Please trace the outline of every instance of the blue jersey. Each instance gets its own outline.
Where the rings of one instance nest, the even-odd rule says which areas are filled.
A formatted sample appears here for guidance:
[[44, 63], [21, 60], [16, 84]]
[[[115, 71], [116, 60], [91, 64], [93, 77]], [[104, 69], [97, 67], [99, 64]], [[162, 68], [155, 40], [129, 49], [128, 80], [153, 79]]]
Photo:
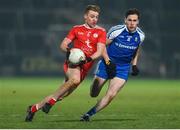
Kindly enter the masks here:
[[111, 60], [112, 61], [118, 65], [129, 64], [130, 64], [131, 60], [132, 60], [134, 55], [135, 55], [136, 51], [141, 43], [142, 43], [145, 37], [144, 33], [142, 32], [140, 28], [137, 27], [135, 31], [130, 33], [127, 28], [126, 25], [119, 25], [112, 27], [107, 34], [107, 38], [111, 40], [113, 40], [112, 41], [108, 47], [107, 46], [107, 51], [108, 55]]

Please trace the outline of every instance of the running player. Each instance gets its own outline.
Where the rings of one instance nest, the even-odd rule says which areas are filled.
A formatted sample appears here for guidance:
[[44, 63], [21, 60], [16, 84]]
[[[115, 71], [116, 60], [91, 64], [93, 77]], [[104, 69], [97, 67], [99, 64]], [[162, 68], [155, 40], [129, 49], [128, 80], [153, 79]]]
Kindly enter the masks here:
[[109, 79], [109, 84], [108, 89], [104, 97], [93, 107], [86, 113], [82, 116], [80, 120], [83, 121], [89, 121], [91, 116], [95, 114], [106, 107], [112, 100], [122, 88], [127, 81], [131, 65], [132, 65], [132, 75], [136, 75], [139, 73], [139, 69], [137, 67], [137, 61], [141, 44], [146, 36], [144, 34], [138, 26], [139, 22], [140, 12], [136, 9], [130, 9], [126, 12], [125, 17], [125, 24], [123, 25], [118, 25], [113, 27], [108, 31], [106, 43], [109, 44], [105, 50], [103, 54], [103, 59], [99, 62], [95, 77], [94, 76], [94, 81], [91, 87], [90, 95], [93, 97], [97, 97], [100, 93], [101, 89], [108, 79]]
[[70, 43], [73, 43], [73, 48], [79, 48], [84, 52], [86, 56], [86, 60], [81, 63], [80, 65], [76, 66], [72, 66], [68, 65], [68, 61], [65, 61], [64, 68], [66, 78], [66, 82], [59, 87], [54, 93], [48, 96], [40, 102], [32, 105], [28, 107], [27, 114], [25, 121], [29, 122], [33, 120], [34, 115], [37, 111], [41, 109], [43, 112], [48, 113], [51, 108], [58, 100], [63, 98], [63, 97], [68, 95], [74, 91], [77, 87], [83, 80], [92, 66], [95, 59], [99, 58], [104, 50], [106, 42], [106, 33], [105, 29], [98, 26], [97, 26], [100, 10], [99, 6], [95, 5], [88, 5], [86, 9], [84, 14], [85, 24], [81, 25], [74, 26], [70, 31], [68, 35], [64, 39], [61, 44], [60, 47], [67, 55], [67, 60], [70, 52], [70, 48], [69, 47]]

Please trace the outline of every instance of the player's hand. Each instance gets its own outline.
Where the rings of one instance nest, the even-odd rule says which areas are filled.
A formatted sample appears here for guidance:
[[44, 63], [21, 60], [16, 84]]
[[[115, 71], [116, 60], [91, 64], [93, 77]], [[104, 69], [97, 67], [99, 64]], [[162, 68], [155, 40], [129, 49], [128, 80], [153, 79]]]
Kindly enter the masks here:
[[116, 64], [115, 64], [111, 61], [110, 60], [105, 62], [106, 66], [106, 69], [109, 80], [110, 79], [114, 78], [116, 75]]
[[66, 57], [67, 62], [68, 61], [70, 53], [70, 48], [67, 48]]
[[132, 66], [132, 71], [131, 75], [133, 76], [137, 76], [139, 74], [139, 70], [137, 66], [135, 65]]
[[90, 57], [86, 57], [86, 59], [82, 61], [81, 62], [79, 65], [82, 65], [92, 61], [93, 59]]

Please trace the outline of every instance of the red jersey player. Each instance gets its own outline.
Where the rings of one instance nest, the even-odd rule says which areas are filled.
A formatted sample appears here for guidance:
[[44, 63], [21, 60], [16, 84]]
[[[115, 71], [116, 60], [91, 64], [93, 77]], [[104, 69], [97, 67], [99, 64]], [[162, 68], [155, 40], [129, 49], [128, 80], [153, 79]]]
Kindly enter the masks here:
[[81, 25], [74, 26], [66, 37], [62, 42], [60, 46], [61, 49], [68, 54], [69, 53], [69, 49], [68, 45], [72, 43], [74, 48], [79, 48], [85, 53], [86, 57], [86, 61], [82, 64], [78, 66], [72, 67], [69, 66], [67, 60], [64, 65], [64, 69], [66, 76], [66, 82], [59, 87], [54, 93], [48, 96], [40, 102], [36, 104], [29, 106], [27, 111], [27, 115], [25, 119], [25, 121], [29, 122], [33, 120], [34, 115], [38, 110], [42, 109], [43, 112], [48, 113], [51, 108], [56, 102], [57, 100], [61, 99], [66, 96], [67, 96], [73, 92], [86, 76], [89, 70], [92, 66], [93, 65], [93, 61], [101, 56], [105, 47], [106, 37], [106, 33], [105, 29], [101, 28], [102, 27], [97, 26], [98, 16], [99, 18], [100, 8], [96, 5], [88, 5], [86, 9], [85, 10], [84, 18], [85, 20], [85, 24]]
[[[106, 33], [104, 29], [96, 25], [95, 24], [93, 28], [91, 27], [87, 24], [82, 24], [84, 25], [78, 25], [73, 27], [67, 36], [64, 40], [65, 42], [62, 43], [61, 46], [62, 49], [66, 50], [67, 46], [68, 48], [67, 44], [71, 43], [72, 40], [74, 44], [73, 45], [74, 48], [78, 48], [82, 50], [85, 54], [87, 58], [87, 60], [95, 59], [99, 57], [99, 56], [102, 52], [104, 46], [106, 35]], [[91, 67], [93, 65], [93, 61], [90, 62], [85, 64], [81, 66], [81, 79], [82, 81], [85, 77], [88, 71]], [[64, 71], [67, 72], [68, 66], [67, 62], [65, 62], [64, 67]]]

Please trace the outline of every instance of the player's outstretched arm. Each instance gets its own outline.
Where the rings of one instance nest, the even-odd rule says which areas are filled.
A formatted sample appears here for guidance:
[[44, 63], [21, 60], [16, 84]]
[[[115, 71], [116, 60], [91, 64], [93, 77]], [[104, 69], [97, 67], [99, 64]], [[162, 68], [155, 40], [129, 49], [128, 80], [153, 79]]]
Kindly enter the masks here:
[[139, 46], [132, 61], [132, 65], [137, 65], [138, 60], [140, 52], [140, 48]]
[[91, 56], [92, 60], [99, 59], [97, 58], [101, 57], [105, 48], [105, 44], [101, 43], [97, 43], [97, 51]]
[[[106, 63], [107, 62], [110, 60], [110, 59], [107, 53], [106, 46], [105, 48], [102, 55]], [[106, 39], [106, 45], [108, 45], [113, 41], [107, 38]]]
[[67, 52], [67, 48], [70, 48], [68, 46], [71, 42], [71, 40], [67, 38], [63, 38], [65, 39], [61, 42], [60, 47], [60, 48], [63, 52]]
[[137, 64], [140, 52], [140, 48], [139, 46], [134, 57], [132, 61], [132, 71], [131, 75], [136, 76], [139, 74], [139, 70], [137, 66]]
[[[107, 53], [106, 47], [103, 52], [103, 56], [105, 64], [106, 64], [106, 69], [108, 76], [109, 79], [113, 79], [116, 75], [116, 64], [111, 61]], [[113, 40], [107, 39], [106, 40], [106, 44], [110, 44], [112, 41]]]

